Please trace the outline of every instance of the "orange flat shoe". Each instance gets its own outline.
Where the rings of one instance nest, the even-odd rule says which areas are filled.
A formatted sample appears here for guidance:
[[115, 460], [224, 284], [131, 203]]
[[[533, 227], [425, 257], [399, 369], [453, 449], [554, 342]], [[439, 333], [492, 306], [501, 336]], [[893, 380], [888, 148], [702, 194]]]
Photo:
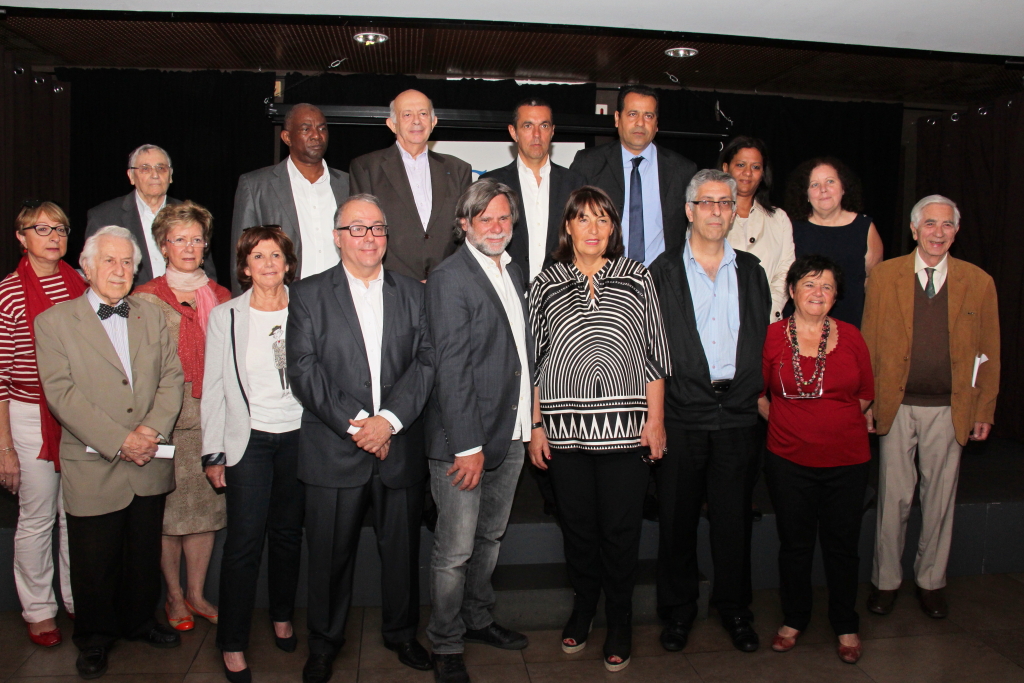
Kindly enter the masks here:
[[176, 619], [171, 617], [166, 604], [165, 605], [165, 612], [169, 625], [174, 629], [178, 631], [188, 631], [194, 629], [195, 625], [192, 615], [181, 619]]
[[218, 622], [218, 615], [208, 615], [198, 611], [186, 598], [185, 602], [186, 606], [190, 611], [194, 615], [200, 616], [206, 619], [212, 624], [216, 625]]
[[55, 629], [37, 634], [33, 634], [28, 628], [28, 634], [31, 641], [35, 644], [47, 648], [59, 645], [62, 641], [62, 635], [59, 627]]

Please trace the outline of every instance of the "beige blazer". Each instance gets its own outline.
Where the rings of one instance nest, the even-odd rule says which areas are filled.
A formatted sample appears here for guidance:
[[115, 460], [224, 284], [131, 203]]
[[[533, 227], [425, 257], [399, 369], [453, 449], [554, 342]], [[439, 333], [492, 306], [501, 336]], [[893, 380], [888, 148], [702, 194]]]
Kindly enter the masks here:
[[[146, 496], [167, 493], [175, 488], [173, 459], [155, 459], [141, 467], [116, 455], [129, 433], [142, 423], [170, 437], [182, 403], [184, 377], [173, 340], [168, 333], [163, 313], [153, 304], [129, 296], [128, 332], [133, 382], [130, 386], [119, 358], [86, 295], [57, 305], [35, 318], [37, 358], [42, 386], [49, 408], [64, 428], [60, 448], [64, 507], [68, 515], [95, 516], [127, 508], [135, 495]], [[99, 453], [85, 452], [88, 445]]]
[[795, 250], [792, 224], [786, 212], [780, 208], [776, 208], [774, 214], [769, 216], [761, 205], [755, 201], [742, 230], [739, 223], [744, 222], [737, 216], [727, 236], [728, 241], [734, 250], [748, 252], [758, 257], [766, 274], [771, 291], [772, 305], [769, 323], [779, 322], [782, 318], [782, 312], [789, 298], [786, 279], [790, 267], [795, 259]]

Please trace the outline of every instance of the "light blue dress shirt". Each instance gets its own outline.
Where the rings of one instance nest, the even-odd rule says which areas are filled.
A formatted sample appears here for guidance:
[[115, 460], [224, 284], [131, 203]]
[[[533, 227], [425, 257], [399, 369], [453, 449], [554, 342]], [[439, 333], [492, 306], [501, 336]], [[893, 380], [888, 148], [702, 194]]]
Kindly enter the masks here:
[[733, 379], [735, 372], [735, 362], [740, 319], [736, 265], [736, 253], [728, 242], [724, 243], [724, 254], [716, 277], [713, 281], [694, 257], [687, 237], [682, 257], [693, 304], [696, 324], [707, 361], [712, 381]]
[[658, 172], [657, 147], [652, 141], [639, 155], [634, 154], [621, 145], [624, 174], [624, 186], [625, 190], [622, 220], [622, 228], [623, 242], [626, 247], [625, 253], [629, 254], [629, 213], [631, 186], [630, 180], [633, 167], [632, 160], [637, 155], [645, 158], [639, 165], [642, 189], [644, 224], [645, 254], [644, 265], [648, 266], [666, 249], [663, 230], [663, 219]]
[[[133, 378], [129, 343], [127, 319], [117, 315], [112, 315], [105, 320], [101, 319], [100, 322], [108, 336], [115, 351], [122, 364], [123, 369], [130, 386], [133, 388]], [[87, 297], [93, 309], [98, 315], [99, 307], [102, 301], [91, 287], [87, 291]], [[114, 305], [120, 305], [120, 301]]]

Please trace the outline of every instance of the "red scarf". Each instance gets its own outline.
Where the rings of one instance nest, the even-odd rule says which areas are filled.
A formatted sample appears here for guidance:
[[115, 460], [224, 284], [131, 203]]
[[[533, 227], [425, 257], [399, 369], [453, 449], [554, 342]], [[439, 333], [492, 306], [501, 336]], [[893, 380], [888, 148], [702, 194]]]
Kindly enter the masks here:
[[[25, 313], [31, 341], [34, 349], [35, 341], [34, 320], [40, 314], [54, 305], [44, 290], [27, 257], [23, 257], [16, 270], [20, 280], [25, 299]], [[42, 381], [40, 377], [40, 397], [39, 401], [43, 442], [38, 459], [54, 462], [55, 471], [60, 473], [60, 463], [59, 458], [62, 429], [60, 424], [54, 417], [48, 408], [42, 389]], [[85, 292], [87, 287], [81, 276], [66, 262], [61, 259], [58, 263], [58, 272], [61, 276], [65, 287], [72, 299], [80, 297]]]

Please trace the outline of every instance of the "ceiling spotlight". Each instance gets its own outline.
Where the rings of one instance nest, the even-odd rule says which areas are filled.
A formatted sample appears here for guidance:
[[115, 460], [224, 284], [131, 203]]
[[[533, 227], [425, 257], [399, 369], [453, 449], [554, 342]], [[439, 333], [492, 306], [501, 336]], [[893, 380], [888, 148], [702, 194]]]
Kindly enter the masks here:
[[365, 46], [369, 46], [385, 42], [388, 40], [388, 36], [382, 33], [368, 32], [355, 34], [353, 37], [355, 41]]
[[684, 58], [693, 57], [698, 54], [698, 50], [690, 47], [676, 47], [665, 50], [665, 54], [671, 57]]

